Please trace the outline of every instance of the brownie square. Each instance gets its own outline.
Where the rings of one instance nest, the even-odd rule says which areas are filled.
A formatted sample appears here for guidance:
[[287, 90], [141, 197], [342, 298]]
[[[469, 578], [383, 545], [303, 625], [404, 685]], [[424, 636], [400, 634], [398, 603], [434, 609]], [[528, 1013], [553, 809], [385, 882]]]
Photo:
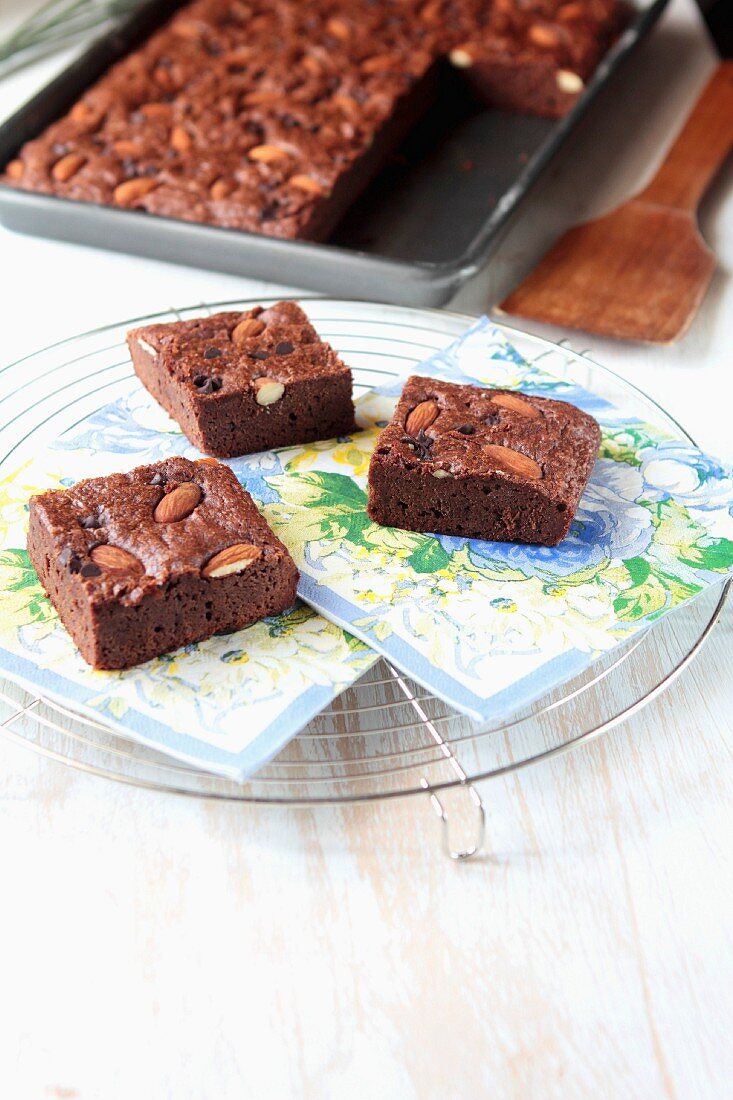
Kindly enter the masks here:
[[136, 373], [151, 394], [180, 425], [189, 440], [202, 451], [224, 458], [348, 434], [354, 429], [351, 372], [328, 344], [322, 341], [297, 303], [285, 301], [264, 309], [260, 306], [245, 312], [227, 312], [187, 321], [151, 325], [133, 330], [126, 336]]
[[291, 556], [273, 533], [229, 468], [211, 460], [190, 461], [178, 456], [128, 472], [85, 480], [68, 489], [45, 492], [30, 499], [29, 554], [43, 586], [87, 663], [99, 669], [126, 668], [218, 633], [239, 629], [265, 616], [281, 612], [294, 603], [298, 573]]
[[386, 526], [489, 540], [556, 545], [566, 536], [596, 458], [600, 440], [600, 428], [593, 418], [569, 403], [496, 389], [459, 385], [424, 377], [409, 377], [392, 419], [379, 437], [369, 468], [368, 513], [372, 519]]

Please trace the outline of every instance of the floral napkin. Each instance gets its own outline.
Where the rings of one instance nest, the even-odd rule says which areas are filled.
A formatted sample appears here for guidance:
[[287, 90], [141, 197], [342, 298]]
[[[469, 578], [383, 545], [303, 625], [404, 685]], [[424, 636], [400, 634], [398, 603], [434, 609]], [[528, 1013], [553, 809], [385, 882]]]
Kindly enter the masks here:
[[56, 698], [146, 744], [206, 770], [241, 780], [266, 763], [310, 720], [377, 660], [375, 652], [300, 602], [290, 611], [226, 636], [219, 636], [122, 672], [94, 671], [84, 662], [44, 594], [26, 553], [27, 500], [41, 489], [67, 486], [84, 477], [129, 468], [176, 453], [198, 456], [148, 394], [136, 388], [134, 394], [93, 414], [50, 448], [0, 480], [0, 652], [0, 673], [47, 697]]
[[42, 591], [24, 550], [29, 496], [38, 491], [179, 454], [199, 457], [173, 423], [141, 387], [89, 416], [19, 468], [0, 476], [0, 671], [34, 690], [68, 703], [148, 745], [213, 772], [242, 779], [261, 767], [317, 713], [375, 662], [378, 652], [458, 709], [483, 722], [523, 706], [728, 573], [733, 566], [733, 481], [730, 473], [695, 448], [631, 417], [599, 396], [558, 379], [523, 359], [485, 318], [450, 347], [423, 363], [420, 372], [451, 380], [519, 388], [572, 401], [598, 417], [603, 427], [602, 451], [568, 539], [551, 549], [416, 534], [377, 526], [365, 515], [367, 466], [379, 430], [389, 418], [402, 383], [368, 394], [358, 405], [363, 430], [353, 437], [235, 459], [230, 464], [293, 554], [302, 572], [300, 594], [307, 604], [233, 634], [191, 646], [124, 672], [96, 672], [85, 665]]
[[367, 464], [380, 429], [390, 417], [402, 382], [367, 395], [359, 405], [359, 419], [365, 430], [348, 440], [290, 449], [264, 458], [259, 469], [241, 459], [233, 465], [293, 554], [302, 573], [300, 594], [309, 605], [363, 640], [452, 706], [483, 722], [508, 714], [587, 667], [592, 661], [730, 573], [733, 566], [733, 475], [693, 446], [629, 415], [598, 395], [558, 379], [524, 360], [485, 317], [446, 350], [425, 361], [417, 372], [447, 380], [514, 388], [571, 401], [596, 416], [603, 428], [602, 450], [568, 537], [555, 549], [411, 533], [378, 526], [365, 515]]

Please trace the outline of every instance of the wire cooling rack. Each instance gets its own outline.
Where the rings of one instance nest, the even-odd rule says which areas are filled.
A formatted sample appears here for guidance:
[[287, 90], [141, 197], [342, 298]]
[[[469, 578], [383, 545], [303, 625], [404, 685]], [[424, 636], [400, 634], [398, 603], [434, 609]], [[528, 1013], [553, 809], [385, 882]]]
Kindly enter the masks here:
[[[454, 859], [466, 859], [481, 849], [486, 811], [475, 783], [554, 756], [589, 741], [633, 715], [665, 689], [695, 657], [717, 623], [730, 586], [709, 591], [528, 708], [488, 727], [477, 727], [382, 659], [317, 717], [269, 763], [244, 784], [220, 778], [175, 761], [124, 737], [57, 700], [39, 697], [10, 682], [0, 681], [0, 729], [8, 736], [50, 758], [100, 776], [146, 788], [211, 799], [299, 805], [368, 801], [417, 794], [427, 795], [442, 822], [444, 848]], [[20, 364], [37, 397], [31, 406], [19, 403], [0, 433], [0, 470], [129, 389], [134, 377], [124, 343], [126, 329], [142, 321], [190, 317], [226, 308], [248, 308], [253, 302], [239, 301], [194, 306], [95, 330], [35, 353]], [[311, 298], [305, 305], [320, 333], [335, 346], [353, 369], [357, 396], [381, 380], [400, 375], [458, 335], [473, 319], [463, 315]], [[690, 437], [649, 398], [584, 355], [510, 329], [511, 340], [525, 356], [562, 377], [579, 382], [684, 438]], [[452, 847], [442, 793], [457, 786], [465, 791], [476, 814], [476, 835], [467, 845]]]

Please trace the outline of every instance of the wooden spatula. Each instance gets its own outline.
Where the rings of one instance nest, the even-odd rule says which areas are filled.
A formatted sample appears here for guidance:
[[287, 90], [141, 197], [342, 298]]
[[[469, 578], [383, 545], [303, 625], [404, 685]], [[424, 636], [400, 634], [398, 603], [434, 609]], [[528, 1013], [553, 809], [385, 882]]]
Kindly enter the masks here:
[[706, 189], [733, 146], [733, 60], [718, 66], [652, 182], [639, 194], [608, 215], [571, 229], [556, 243], [530, 275], [501, 304], [500, 311], [558, 325], [623, 339], [654, 343], [671, 343], [685, 332], [700, 305], [715, 268], [715, 258], [699, 233], [695, 212]]

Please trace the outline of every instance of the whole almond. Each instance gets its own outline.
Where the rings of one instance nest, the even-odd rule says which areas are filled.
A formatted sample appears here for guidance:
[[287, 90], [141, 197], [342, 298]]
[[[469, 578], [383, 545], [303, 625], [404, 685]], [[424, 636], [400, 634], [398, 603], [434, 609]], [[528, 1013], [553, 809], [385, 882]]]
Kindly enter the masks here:
[[145, 572], [141, 562], [131, 553], [119, 547], [107, 544], [99, 544], [90, 551], [90, 558], [107, 573], [120, 575], [125, 574], [134, 574], [138, 575]]
[[[250, 59], [252, 55], [252, 48], [247, 46], [241, 46], [225, 52], [221, 57], [221, 61], [226, 65], [245, 65]], [[252, 27], [250, 22], [249, 30], [251, 34]]]
[[249, 149], [248, 157], [253, 160], [263, 163], [270, 163], [288, 158], [288, 153], [279, 146], [268, 144], [263, 144]]
[[201, 487], [194, 482], [184, 482], [169, 493], [162, 497], [155, 509], [153, 515], [154, 520], [159, 523], [175, 523], [187, 518], [194, 510], [200, 502], [202, 495]]
[[322, 66], [317, 60], [317, 59], [310, 55], [305, 55], [300, 62], [301, 67], [305, 69], [312, 76], [317, 77], [321, 75], [322, 71]]
[[449, 60], [454, 67], [461, 68], [468, 68], [472, 66], [474, 61], [473, 57], [466, 48], [458, 47], [450, 51], [449, 56]]
[[147, 119], [152, 120], [167, 120], [172, 115], [172, 108], [169, 104], [158, 102], [152, 102], [141, 105], [139, 109], [140, 113]]
[[212, 556], [202, 570], [202, 574], [205, 578], [212, 579], [223, 577], [243, 571], [262, 555], [260, 548], [251, 544], [239, 543], [226, 548]]
[[492, 396], [491, 402], [519, 415], [531, 419], [537, 419], [541, 418], [541, 413], [537, 408], [521, 398], [509, 393], [500, 393]]
[[184, 126], [177, 125], [172, 128], [170, 136], [170, 143], [172, 148], [177, 152], [182, 154], [187, 152], [191, 149], [192, 143], [192, 138]]
[[551, 27], [541, 24], [532, 24], [527, 31], [527, 36], [532, 43], [543, 48], [552, 48], [558, 45], [560, 40], [557, 32]]
[[228, 197], [234, 189], [234, 184], [228, 180], [221, 178], [214, 181], [210, 188], [210, 194], [212, 199], [216, 201], [220, 201]]
[[542, 470], [537, 462], [522, 453], [507, 447], [497, 445], [487, 444], [482, 448], [482, 452], [501, 469], [505, 470], [523, 477], [538, 479], [542, 477]]
[[581, 77], [573, 71], [560, 69], [556, 72], [556, 82], [559, 89], [568, 94], [578, 94], [584, 89], [584, 83]]
[[220, 461], [216, 458], [212, 457], [203, 457], [195, 460], [197, 463], [202, 464], [217, 466], [221, 465]]
[[102, 109], [94, 106], [82, 100], [76, 103], [71, 109], [69, 113], [70, 120], [80, 126], [92, 128], [98, 125], [102, 118], [104, 113]]
[[259, 336], [266, 329], [266, 323], [255, 317], [249, 317], [240, 321], [232, 331], [232, 339], [236, 345], [245, 342], [245, 340]]
[[129, 206], [143, 197], [153, 190], [157, 186], [158, 181], [154, 179], [146, 177], [137, 177], [126, 181], [118, 185], [115, 189], [113, 195], [115, 202], [123, 206]]
[[314, 195], [320, 195], [324, 194], [325, 190], [322, 184], [314, 178], [304, 174], [296, 174], [288, 179], [289, 184], [301, 190]]
[[76, 153], [69, 153], [61, 158], [53, 167], [51, 174], [54, 179], [58, 182], [65, 182], [72, 178], [86, 162], [86, 157]]
[[283, 97], [282, 92], [263, 90], [249, 93], [244, 96], [242, 102], [247, 106], [271, 105], [279, 102]]
[[443, 0], [431, 0], [419, 11], [420, 18], [430, 23], [438, 22], [442, 17]]
[[565, 4], [557, 11], [557, 17], [563, 21], [571, 21], [584, 18], [587, 13], [586, 9], [583, 4], [575, 1]]
[[10, 179], [18, 180], [24, 175], [24, 165], [22, 161], [18, 159], [9, 162], [6, 168], [6, 173]]
[[256, 378], [252, 383], [255, 391], [256, 401], [260, 406], [268, 406], [273, 404], [280, 400], [283, 395], [285, 389], [284, 385], [276, 380], [265, 377]]
[[351, 29], [347, 22], [337, 17], [333, 17], [327, 20], [326, 27], [327, 31], [334, 37], [344, 42], [348, 41], [351, 36]]
[[373, 74], [387, 72], [398, 67], [395, 59], [390, 55], [375, 55], [364, 60], [360, 66], [361, 71], [367, 74]]
[[415, 436], [421, 431], [425, 431], [438, 417], [439, 409], [437, 403], [433, 400], [426, 400], [414, 407], [407, 417], [405, 423], [405, 429], [408, 435]]
[[335, 107], [352, 117], [356, 116], [359, 112], [359, 106], [354, 98], [349, 95], [338, 93], [330, 97], [330, 103]]
[[170, 25], [170, 31], [177, 36], [194, 41], [202, 39], [204, 26], [193, 21], [178, 18]]
[[139, 145], [135, 142], [130, 140], [121, 140], [113, 142], [112, 147], [116, 155], [125, 159], [133, 159], [140, 155], [141, 150]]

